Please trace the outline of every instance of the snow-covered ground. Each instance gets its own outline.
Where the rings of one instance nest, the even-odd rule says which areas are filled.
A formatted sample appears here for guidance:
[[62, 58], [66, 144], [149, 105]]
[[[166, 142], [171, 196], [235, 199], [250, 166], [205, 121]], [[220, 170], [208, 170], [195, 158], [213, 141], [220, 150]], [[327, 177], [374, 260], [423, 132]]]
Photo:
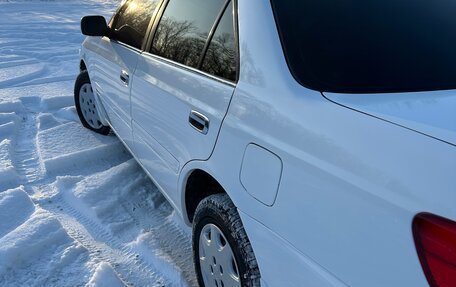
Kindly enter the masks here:
[[85, 0], [25, 1], [0, 0], [0, 286], [196, 286], [191, 257], [191, 232], [176, 216], [171, 207], [113, 134], [104, 138], [85, 129], [79, 124], [73, 103], [73, 84], [78, 71], [78, 50], [83, 38], [79, 30], [79, 19], [86, 14], [101, 14], [109, 16], [117, 5], [118, 1]]

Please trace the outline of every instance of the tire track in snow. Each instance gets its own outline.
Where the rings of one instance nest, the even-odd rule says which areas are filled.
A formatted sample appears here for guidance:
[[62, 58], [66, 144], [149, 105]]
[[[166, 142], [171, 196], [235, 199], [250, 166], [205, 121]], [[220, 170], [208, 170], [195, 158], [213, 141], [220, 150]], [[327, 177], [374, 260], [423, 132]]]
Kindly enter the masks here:
[[[186, 280], [192, 286], [197, 286], [197, 283], [193, 266], [191, 234], [184, 231], [180, 225], [173, 221], [174, 210], [172, 213], [166, 212], [159, 208], [153, 208], [148, 204], [144, 204], [148, 198], [138, 197], [136, 201], [121, 201], [121, 204], [131, 217], [138, 228], [148, 232], [151, 239], [148, 248], [158, 250], [167, 257], [171, 258], [173, 262], [182, 272]], [[139, 213], [130, 212], [134, 208], [141, 208], [143, 212]], [[141, 214], [146, 214], [146, 216], [141, 216]], [[173, 237], [173, 241], [168, 240]]]
[[[36, 204], [52, 213], [59, 221], [68, 234], [89, 252], [91, 260], [97, 263], [108, 262], [112, 267], [117, 276], [128, 286], [189, 286], [196, 285], [191, 258], [191, 239], [170, 217], [171, 211], [153, 207], [148, 204], [144, 204], [145, 198], [138, 197], [134, 200], [120, 202], [123, 209], [127, 211], [132, 210], [132, 207], [144, 209], [142, 213], [127, 212], [139, 231], [143, 230], [151, 236], [145, 243], [152, 256], [156, 256], [152, 262], [141, 256], [108, 229], [84, 215], [63, 198], [61, 191], [48, 203], [34, 200]], [[25, 191], [31, 196], [41, 189], [44, 194], [48, 186], [42, 185], [44, 179], [47, 183], [56, 179], [45, 179], [46, 171], [40, 157], [37, 146], [38, 123], [37, 119], [41, 108], [41, 98], [21, 98], [23, 109], [16, 114], [21, 118], [19, 132], [16, 137], [13, 160], [17, 171], [24, 181]], [[181, 278], [175, 274], [167, 278], [163, 274], [177, 273], [182, 272]], [[153, 266], [158, 262], [158, 266]]]
[[[159, 257], [153, 260], [159, 262], [158, 268], [141, 257], [125, 244], [125, 238], [119, 238], [108, 229], [84, 215], [63, 198], [62, 191], [59, 191], [57, 196], [52, 199], [52, 204], [48, 204], [44, 201], [36, 203], [55, 215], [70, 236], [87, 249], [94, 260], [101, 262], [108, 262], [113, 268], [119, 278], [129, 286], [187, 286], [187, 281], [192, 286], [196, 286], [191, 255], [191, 237], [183, 231], [180, 227], [170, 220], [171, 206], [166, 210], [155, 208], [148, 204], [144, 204], [146, 198], [137, 197], [132, 200], [120, 201], [120, 205], [128, 214], [138, 229], [149, 232], [152, 238], [147, 247], [152, 254]], [[45, 178], [46, 171], [39, 156], [37, 145], [38, 124], [37, 119], [39, 113], [35, 110], [40, 110], [42, 106], [40, 98], [28, 98], [23, 100], [24, 111], [22, 115], [21, 132], [17, 142], [16, 164], [28, 183], [26, 189], [30, 194], [35, 193], [41, 189], [43, 193], [47, 193], [45, 183], [55, 182], [57, 174], [49, 178]], [[180, 273], [184, 276], [179, 281], [169, 280], [158, 274]], [[127, 212], [134, 208], [143, 208], [142, 213]], [[84, 174], [83, 169], [72, 174]], [[80, 176], [85, 179], [87, 174]], [[180, 278], [174, 275], [170, 278]], [[135, 239], [130, 237], [130, 241]], [[173, 241], [168, 240], [173, 237]]]
[[[140, 260], [138, 255], [130, 251], [126, 247], [122, 247], [120, 243], [102, 227], [93, 222], [89, 219], [84, 217], [72, 207], [62, 200], [56, 200], [57, 205], [48, 205], [38, 204], [54, 214], [68, 234], [88, 250], [91, 258], [99, 262], [109, 262], [117, 274], [116, 275], [128, 286], [180, 286], [179, 284], [167, 281], [156, 271]], [[41, 102], [40, 98], [32, 98], [22, 98], [23, 111], [17, 114], [22, 118], [20, 125], [19, 132], [16, 137], [13, 161], [17, 171], [24, 181], [25, 191], [31, 194], [36, 183], [45, 176], [45, 170], [39, 156], [36, 140], [38, 131], [37, 124], [37, 118]], [[66, 207], [59, 210], [59, 203]], [[89, 226], [90, 232], [84, 227]], [[67, 209], [67, 213], [60, 212]], [[113, 248], [104, 242], [111, 244]], [[61, 194], [57, 195], [60, 199]]]
[[[147, 265], [170, 278], [175, 278], [165, 286], [197, 286], [193, 267], [191, 243], [191, 235], [177, 222], [172, 208], [158, 190], [152, 184], [145, 174], [141, 172], [139, 167], [127, 169], [121, 168], [122, 173], [116, 173], [116, 177], [122, 177], [127, 184], [125, 191], [120, 192], [109, 185], [110, 177], [106, 175], [105, 171], [92, 174], [89, 178], [85, 177], [59, 178], [51, 185], [56, 195], [52, 200], [53, 212], [60, 213], [64, 216], [73, 217], [76, 222], [81, 222], [89, 232], [86, 236], [91, 236], [95, 240], [108, 243], [112, 248], [119, 249], [128, 254], [142, 254], [145, 258], [137, 257]], [[87, 192], [82, 198], [74, 197], [77, 191], [76, 186], [81, 186], [80, 182], [90, 180], [91, 177], [98, 180], [102, 178], [102, 182], [92, 183]], [[108, 200], [109, 205], [105, 205], [103, 197], [111, 198], [115, 201]], [[118, 170], [127, 163], [123, 163], [111, 169]], [[113, 259], [104, 258], [115, 267]], [[105, 194], [101, 198], [94, 193]], [[131, 159], [131, 164], [135, 165]], [[94, 190], [94, 186], [99, 187]]]
[[0, 53], [0, 63], [4, 64], [10, 62], [10, 61], [23, 60], [28, 60], [28, 57], [17, 55], [9, 55], [11, 54], [5, 55], [1, 55]]
[[21, 118], [20, 126], [16, 135], [13, 162], [17, 172], [22, 177], [27, 192], [31, 192], [31, 185], [40, 179], [45, 175], [45, 170], [37, 150], [37, 145], [36, 141], [38, 129], [37, 124], [38, 109], [41, 102], [40, 98], [34, 97], [21, 99], [24, 110], [17, 115]]
[[53, 199], [52, 205], [43, 204], [43, 207], [52, 213], [61, 223], [67, 233], [89, 251], [90, 255], [99, 262], [108, 262], [112, 267], [120, 279], [128, 286], [187, 286], [182, 282], [178, 282], [166, 278], [160, 274], [160, 270], [146, 262], [140, 255], [134, 252], [127, 246], [123, 244], [114, 236], [105, 227], [85, 216], [65, 201], [60, 193]]
[[26, 59], [22, 60], [18, 60], [14, 61], [14, 60], [6, 62], [0, 62], [0, 69], [4, 68], [15, 67], [26, 65], [34, 64], [38, 63], [38, 61], [33, 59]]
[[[17, 134], [13, 142], [14, 150], [11, 156], [14, 165], [20, 176], [26, 191], [37, 205], [49, 211], [57, 218], [69, 235], [89, 251], [90, 263], [108, 262], [113, 268], [117, 276], [128, 286], [196, 286], [191, 257], [191, 238], [174, 219], [171, 209], [160, 209], [144, 203], [139, 197], [119, 203], [119, 207], [127, 212], [134, 229], [147, 236], [137, 244], [129, 245], [124, 234], [115, 232], [87, 215], [67, 201], [61, 193], [53, 196], [48, 189], [50, 184], [56, 180], [56, 175], [49, 176], [43, 163], [38, 149], [37, 134], [40, 132], [37, 119], [44, 108], [44, 102], [37, 97], [21, 98], [23, 108], [14, 110], [21, 119], [17, 123]], [[74, 45], [82, 40], [78, 29], [74, 29], [74, 20], [67, 17], [69, 8], [62, 4], [62, 11], [55, 11], [51, 24], [43, 17], [42, 21], [31, 21], [26, 17], [33, 18], [27, 10], [20, 20], [28, 23], [10, 23], [0, 20], [0, 69], [15, 67], [11, 61], [15, 61], [24, 69], [38, 61], [44, 65], [42, 71], [20, 77], [16, 77], [0, 84], [0, 88], [22, 87], [39, 84], [74, 79], [69, 73], [77, 73], [78, 64], [76, 56], [73, 64], [71, 55], [77, 55]], [[108, 169], [105, 164], [96, 164], [90, 167], [90, 171], [75, 169], [71, 171], [60, 171], [60, 175], [67, 176], [72, 173], [81, 178], [87, 177], [90, 172], [96, 172]], [[143, 209], [141, 214], [130, 212], [132, 207]], [[75, 8], [82, 5], [91, 6], [84, 2], [74, 1]], [[19, 36], [16, 29], [27, 35], [27, 42], [24, 41], [24, 35]], [[93, 4], [93, 9], [100, 10], [100, 4]], [[119, 164], [119, 159], [114, 159], [110, 164]], [[47, 45], [61, 47], [58, 51]], [[43, 32], [43, 25], [46, 25], [46, 33]], [[47, 16], [47, 11], [42, 16]], [[41, 200], [39, 193], [43, 195]], [[113, 213], [118, 211], [114, 208]]]
[[61, 76], [45, 77], [34, 79], [17, 84], [11, 86], [14, 87], [24, 87], [36, 85], [46, 84], [50, 84], [60, 82], [70, 81], [74, 81], [75, 76], [74, 75], [68, 76]]
[[16, 73], [13, 77], [9, 78], [10, 74], [7, 68], [0, 69], [0, 75], [3, 79], [0, 78], [0, 88], [6, 88], [19, 83], [27, 81], [31, 79], [45, 75], [47, 71], [46, 66], [42, 64], [31, 64], [23, 66], [28, 68], [30, 70], [22, 72], [19, 75], [18, 71], [13, 72]]

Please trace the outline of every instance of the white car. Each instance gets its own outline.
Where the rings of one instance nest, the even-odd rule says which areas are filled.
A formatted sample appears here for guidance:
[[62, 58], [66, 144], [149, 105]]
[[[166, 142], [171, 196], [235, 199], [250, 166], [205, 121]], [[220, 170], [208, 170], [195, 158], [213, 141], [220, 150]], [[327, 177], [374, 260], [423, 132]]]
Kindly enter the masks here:
[[81, 50], [81, 72], [75, 85], [75, 103], [83, 125], [102, 135], [114, 131], [188, 225], [193, 225], [194, 264], [200, 286], [332, 286], [385, 287], [456, 286], [456, 113], [456, 2], [443, 0], [330, 1], [326, 0], [126, 0], [107, 24], [102, 16], [83, 17], [81, 28], [86, 37]]

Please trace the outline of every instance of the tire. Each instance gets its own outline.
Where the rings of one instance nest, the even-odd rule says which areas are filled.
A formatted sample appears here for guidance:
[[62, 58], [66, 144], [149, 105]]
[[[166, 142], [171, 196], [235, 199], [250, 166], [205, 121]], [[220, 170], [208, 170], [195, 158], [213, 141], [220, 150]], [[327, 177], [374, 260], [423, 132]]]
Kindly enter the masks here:
[[82, 71], [78, 76], [75, 83], [74, 92], [74, 99], [76, 108], [79, 118], [81, 122], [84, 127], [102, 135], [108, 135], [110, 132], [110, 126], [105, 126], [101, 123], [96, 106], [94, 95], [91, 85], [90, 79], [87, 71]]
[[[260, 286], [260, 274], [257, 262], [252, 247], [242, 224], [240, 217], [234, 204], [226, 194], [217, 194], [208, 197], [201, 201], [198, 206], [195, 214], [193, 226], [193, 258], [198, 282], [201, 287], [232, 287], [236, 286], [249, 287]], [[227, 254], [231, 253], [231, 259]], [[226, 249], [227, 246], [232, 250]]]

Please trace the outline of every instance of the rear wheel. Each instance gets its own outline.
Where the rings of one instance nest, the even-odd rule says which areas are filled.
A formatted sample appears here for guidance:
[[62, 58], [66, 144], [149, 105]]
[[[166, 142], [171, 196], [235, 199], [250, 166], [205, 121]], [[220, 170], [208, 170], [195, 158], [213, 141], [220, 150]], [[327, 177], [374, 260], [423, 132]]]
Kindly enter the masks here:
[[79, 75], [76, 80], [74, 92], [74, 97], [76, 109], [80, 120], [83, 126], [96, 132], [105, 135], [109, 134], [110, 130], [110, 126], [104, 126], [101, 121], [96, 106], [95, 97], [88, 73], [87, 71], [82, 71]]
[[260, 274], [253, 250], [244, 229], [240, 218], [235, 206], [226, 194], [218, 194], [207, 197], [199, 204], [195, 214], [193, 230], [193, 243], [194, 261], [198, 280], [200, 287], [243, 287], [260, 286]]

